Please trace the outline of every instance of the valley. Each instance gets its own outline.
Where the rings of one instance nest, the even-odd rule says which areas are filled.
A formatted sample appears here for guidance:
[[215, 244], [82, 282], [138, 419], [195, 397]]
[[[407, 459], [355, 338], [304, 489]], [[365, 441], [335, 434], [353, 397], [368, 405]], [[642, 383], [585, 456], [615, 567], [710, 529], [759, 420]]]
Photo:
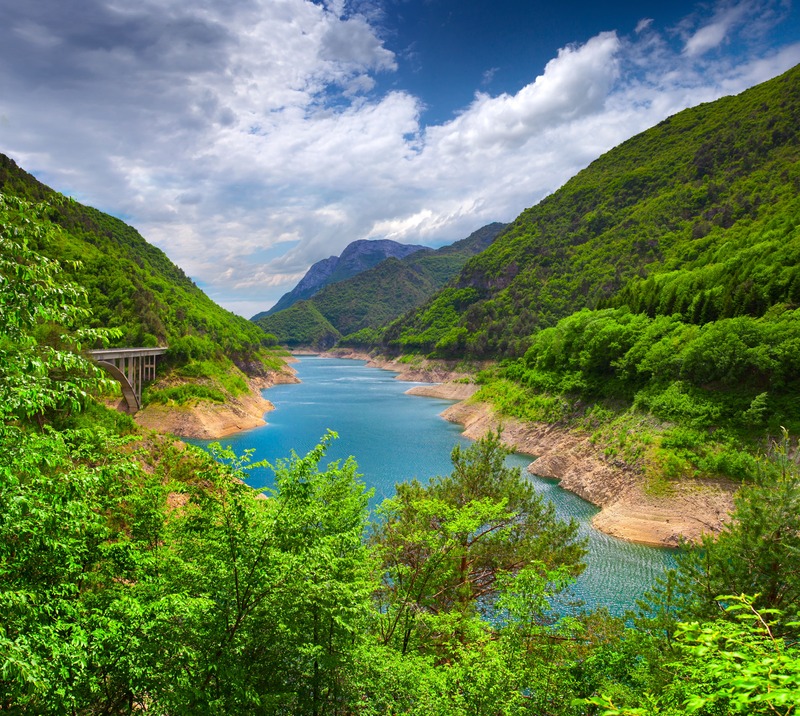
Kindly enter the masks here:
[[[797, 613], [800, 608], [800, 144], [800, 66], [744, 92], [680, 112], [612, 149], [511, 222], [493, 222], [447, 247], [358, 240], [311, 268], [283, 301], [248, 320], [218, 306], [186, 273], [124, 221], [57, 193], [0, 154], [0, 690], [0, 710], [11, 713], [308, 714], [540, 714], [620, 716], [794, 712], [800, 690]], [[152, 347], [162, 354], [134, 415], [121, 410], [120, 389], [91, 357], [101, 347]], [[313, 433], [263, 460], [247, 442], [249, 437], [280, 435], [269, 395], [309, 389], [297, 406]], [[358, 395], [339, 374], [318, 373], [318, 385], [297, 384], [292, 354], [320, 354], [368, 361], [334, 361], [338, 371], [357, 371]], [[395, 370], [419, 399], [451, 402], [422, 426], [410, 396], [372, 368]], [[624, 591], [622, 607], [585, 583], [600, 553], [608, 567], [602, 594]], [[348, 428], [358, 434], [367, 482], [355, 457], [337, 452]], [[582, 518], [556, 507], [555, 494], [570, 499]], [[406, 429], [390, 428], [383, 396]]]

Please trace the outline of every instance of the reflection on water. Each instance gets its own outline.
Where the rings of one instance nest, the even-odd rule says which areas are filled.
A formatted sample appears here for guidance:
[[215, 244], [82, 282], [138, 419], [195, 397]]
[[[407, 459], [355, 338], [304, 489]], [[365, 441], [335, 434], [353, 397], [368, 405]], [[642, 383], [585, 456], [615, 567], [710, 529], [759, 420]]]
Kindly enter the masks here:
[[[364, 362], [307, 356], [294, 365], [302, 383], [276, 386], [264, 393], [276, 407], [268, 416], [268, 425], [227, 437], [222, 442], [240, 452], [247, 448], [255, 448], [254, 459], [271, 461], [288, 456], [292, 450], [302, 455], [315, 446], [329, 428], [338, 433], [339, 439], [332, 443], [325, 461], [342, 460], [354, 455], [365, 483], [375, 490], [372, 507], [393, 493], [395, 483], [416, 477], [424, 481], [433, 476], [449, 474], [451, 467], [449, 456], [454, 444], [468, 445], [469, 441], [460, 434], [460, 427], [438, 416], [452, 401], [404, 395], [412, 383], [396, 381], [393, 373], [365, 366]], [[672, 554], [667, 550], [631, 544], [592, 529], [590, 522], [597, 509], [577, 496], [558, 487], [555, 481], [533, 477], [537, 491], [553, 502], [560, 517], [578, 520], [581, 534], [589, 537], [587, 568], [574, 587], [575, 596], [591, 607], [606, 606], [615, 614], [634, 606], [634, 602], [672, 562]], [[263, 469], [254, 472], [248, 482], [256, 488], [271, 484], [271, 471]], [[531, 459], [522, 455], [511, 455], [508, 462], [525, 470]]]

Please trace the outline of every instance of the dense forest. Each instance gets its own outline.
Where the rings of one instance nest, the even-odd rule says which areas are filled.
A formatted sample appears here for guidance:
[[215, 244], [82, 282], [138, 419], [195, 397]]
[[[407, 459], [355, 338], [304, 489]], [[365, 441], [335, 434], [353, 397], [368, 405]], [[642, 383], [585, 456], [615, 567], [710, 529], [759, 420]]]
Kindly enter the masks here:
[[739, 316], [762, 317], [773, 305], [795, 305], [800, 295], [798, 227], [800, 183], [800, 66], [741, 94], [683, 111], [627, 141], [596, 160], [549, 197], [522, 213], [488, 249], [469, 261], [452, 286], [388, 328], [382, 342], [385, 350], [419, 351], [445, 357], [519, 357], [527, 350], [535, 333], [582, 309], [625, 306], [651, 317], [677, 314], [682, 320], [698, 325]]
[[800, 343], [800, 188], [800, 66], [739, 95], [683, 111], [605, 154], [543, 201], [522, 213], [487, 249], [469, 261], [458, 277], [422, 306], [372, 334], [373, 348], [388, 354], [416, 354], [459, 361], [492, 359], [496, 365], [477, 376], [483, 387], [476, 398], [493, 404], [500, 413], [524, 420], [551, 423], [588, 433], [606, 456], [639, 474], [654, 488], [685, 477], [727, 477], [739, 482], [752, 474], [757, 457], [783, 428], [800, 433], [800, 366], [796, 360]]
[[[182, 272], [124, 223], [53, 193], [4, 158], [0, 159], [0, 711], [11, 714], [215, 714], [593, 716], [796, 714], [800, 708], [800, 472], [797, 462], [800, 321], [798, 272], [800, 68], [757, 88], [677, 115], [611, 151], [516, 221], [425, 304], [383, 328], [354, 316], [342, 331], [324, 314], [315, 298], [286, 310], [291, 330], [349, 332], [357, 344], [442, 358], [494, 359], [478, 376], [479, 398], [522, 420], [555, 423], [590, 435], [599, 452], [663, 483], [697, 475], [726, 476], [740, 482], [735, 511], [721, 534], [681, 548], [672, 569], [622, 618], [584, 608], [569, 591], [587, 556], [574, 524], [559, 521], [525, 476], [505, 466], [500, 434], [453, 451], [450, 474], [397, 485], [395, 494], [372, 512], [355, 460], [325, 462], [331, 432], [312, 451], [271, 464], [274, 486], [257, 492], [244, 482], [253, 457], [214, 446], [209, 453], [137, 428], [129, 416], [107, 410], [98, 399], [111, 387], [107, 376], [83, 356], [94, 345], [170, 344], [168, 369], [178, 376], [211, 381], [193, 397], [219, 398], [245, 388], [244, 377], [271, 369], [275, 337], [215, 306]], [[183, 400], [192, 391], [178, 386], [153, 390], [150, 399]]]
[[800, 705], [800, 656], [797, 615], [800, 608], [800, 475], [783, 438], [774, 444], [771, 459], [757, 463], [728, 527], [718, 538], [680, 552], [677, 566], [626, 619], [585, 610], [569, 596], [570, 581], [584, 569], [585, 546], [571, 523], [560, 522], [519, 471], [507, 468], [497, 434], [453, 452], [451, 474], [403, 485], [372, 514], [354, 460], [324, 464], [330, 433], [307, 456], [292, 455], [274, 465], [274, 488], [256, 492], [243, 482], [252, 457], [213, 447], [210, 454], [165, 437], [136, 431], [129, 417], [106, 411], [92, 399], [107, 379], [79, 354], [82, 345], [116, 337], [120, 330], [93, 327], [85, 289], [33, 247], [52, 227], [32, 204], [5, 197], [0, 204], [0, 622], [0, 708], [4, 713], [69, 714], [456, 714], [629, 714], [792, 714]]

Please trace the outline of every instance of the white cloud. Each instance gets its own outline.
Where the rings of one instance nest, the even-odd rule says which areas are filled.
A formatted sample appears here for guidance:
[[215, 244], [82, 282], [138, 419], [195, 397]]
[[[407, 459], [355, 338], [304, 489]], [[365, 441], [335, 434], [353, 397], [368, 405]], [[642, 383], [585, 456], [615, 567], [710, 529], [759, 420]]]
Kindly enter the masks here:
[[721, 2], [717, 7], [711, 20], [688, 34], [685, 41], [684, 52], [688, 57], [698, 57], [731, 41], [733, 35], [740, 33], [746, 39], [756, 37], [778, 21], [782, 12], [780, 5], [768, 0], [741, 0], [737, 2]]
[[439, 127], [430, 128], [426, 134], [427, 145], [438, 153], [470, 157], [475, 153], [516, 148], [529, 142], [549, 127], [590, 115], [601, 108], [617, 74], [616, 53], [620, 45], [615, 33], [601, 33], [580, 47], [570, 47], [560, 50], [557, 57], [548, 63], [543, 74], [512, 96], [505, 94], [498, 97], [479, 94], [471, 106], [456, 119]]
[[392, 72], [396, 62], [365, 15], [349, 14], [343, 0], [320, 5], [304, 0], [194, 0], [159, 0], [115, 6], [104, 0], [53, 0], [42, 3], [20, 3], [0, 30], [0, 112], [5, 150], [45, 181], [103, 209], [124, 215], [226, 307], [248, 316], [266, 308], [296, 283], [311, 263], [341, 251], [350, 240], [385, 237], [431, 245], [459, 239], [488, 221], [509, 220], [553, 190], [601, 153], [682, 108], [744, 89], [800, 62], [800, 44], [773, 51], [758, 46], [745, 56], [708, 59], [744, 26], [738, 6], [724, 6], [707, 22], [683, 26], [681, 47], [672, 47], [670, 35], [643, 19], [632, 38], [604, 31], [581, 45], [563, 47], [538, 76], [514, 94], [480, 94], [452, 120], [436, 126], [422, 126], [420, 99], [400, 90], [371, 97], [375, 72]]

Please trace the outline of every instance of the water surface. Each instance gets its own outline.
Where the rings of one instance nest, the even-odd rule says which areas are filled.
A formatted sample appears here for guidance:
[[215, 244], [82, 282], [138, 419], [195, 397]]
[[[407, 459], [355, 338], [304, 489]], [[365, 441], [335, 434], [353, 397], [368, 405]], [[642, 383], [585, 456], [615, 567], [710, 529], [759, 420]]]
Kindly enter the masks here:
[[[450, 474], [450, 452], [455, 444], [468, 445], [470, 441], [462, 436], [460, 427], [438, 416], [452, 401], [405, 395], [412, 383], [397, 381], [394, 373], [366, 366], [363, 361], [304, 356], [295, 366], [301, 384], [277, 385], [264, 393], [276, 408], [267, 415], [268, 425], [228, 436], [222, 442], [240, 452], [248, 448], [255, 448], [254, 460], [287, 458], [292, 450], [303, 455], [315, 446], [329, 428], [340, 435], [331, 445], [324, 463], [354, 456], [367, 486], [375, 489], [372, 506], [393, 494], [395, 484], [415, 477], [425, 482], [431, 476]], [[605, 606], [614, 613], [622, 613], [633, 604], [673, 560], [670, 550], [635, 545], [603, 534], [593, 529], [590, 522], [597, 509], [577, 496], [560, 488], [555, 481], [533, 476], [533, 481], [538, 492], [553, 502], [559, 517], [578, 520], [581, 534], [589, 537], [587, 568], [574, 586], [574, 595], [590, 607]], [[264, 468], [254, 472], [248, 482], [254, 487], [270, 486], [273, 474]], [[511, 455], [508, 463], [526, 469], [532, 458], [522, 455]]]

